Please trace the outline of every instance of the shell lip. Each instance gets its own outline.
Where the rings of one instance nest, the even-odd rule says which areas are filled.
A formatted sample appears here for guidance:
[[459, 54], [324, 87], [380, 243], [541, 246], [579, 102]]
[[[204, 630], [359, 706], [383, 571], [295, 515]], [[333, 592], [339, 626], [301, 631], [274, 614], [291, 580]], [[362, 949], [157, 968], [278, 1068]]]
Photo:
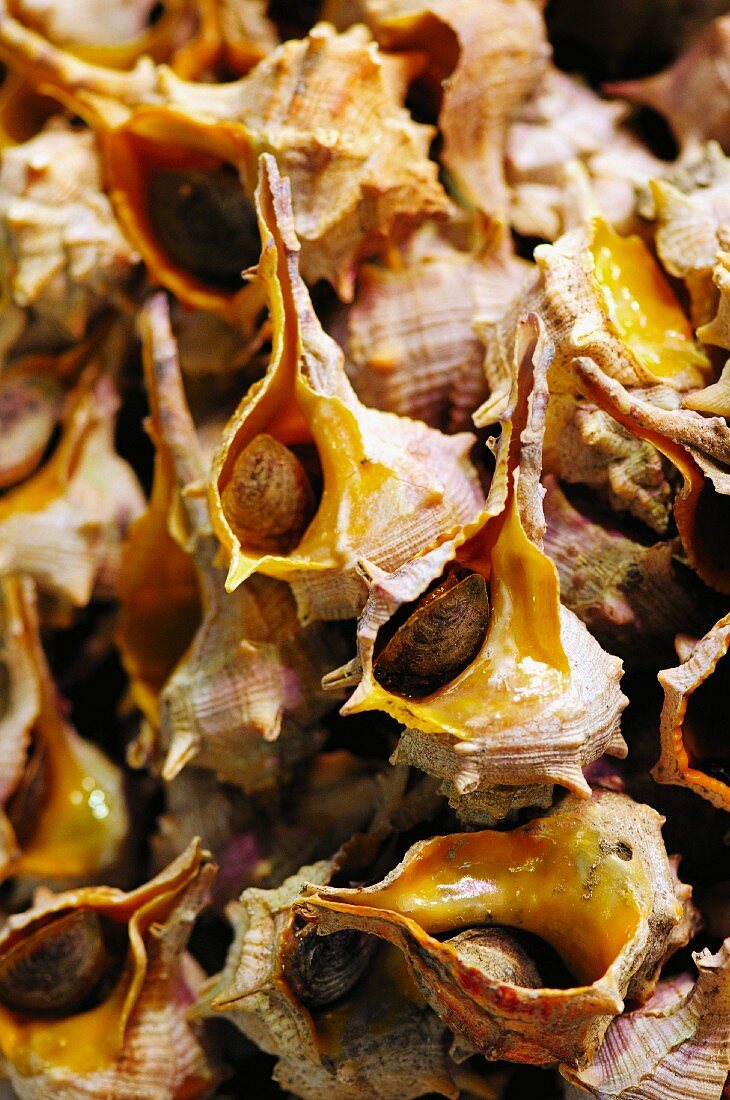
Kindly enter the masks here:
[[[427, 934], [415, 920], [391, 910], [339, 902], [322, 897], [323, 887], [307, 885], [306, 889], [317, 892], [317, 898], [306, 898], [295, 905], [294, 909], [306, 918], [317, 920], [317, 914], [320, 909], [347, 914], [356, 914], [369, 919], [382, 920], [384, 915], [411, 934], [415, 940], [441, 953], [448, 953], [464, 987], [472, 992], [482, 991], [496, 993], [504, 989], [518, 991], [523, 998], [536, 1001], [547, 995], [553, 1004], [562, 1002], [569, 1003], [582, 999], [597, 1011], [613, 1015], [623, 1012], [624, 1004], [615, 975], [623, 960], [621, 953], [613, 960], [607, 970], [592, 983], [568, 987], [547, 987], [536, 989], [485, 977], [479, 970], [460, 961], [456, 952], [448, 943], [444, 943]], [[487, 927], [501, 927], [496, 924]]]

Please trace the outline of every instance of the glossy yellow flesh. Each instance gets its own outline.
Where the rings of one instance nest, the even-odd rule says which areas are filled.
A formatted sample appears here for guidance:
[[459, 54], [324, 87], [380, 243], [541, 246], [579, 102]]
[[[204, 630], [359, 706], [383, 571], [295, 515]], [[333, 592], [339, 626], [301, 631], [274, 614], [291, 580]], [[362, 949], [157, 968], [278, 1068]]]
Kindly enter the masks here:
[[188, 884], [193, 872], [188, 868], [158, 894], [137, 900], [137, 909], [132, 909], [125, 895], [117, 895], [118, 900], [99, 901], [90, 907], [114, 920], [128, 923], [130, 948], [122, 975], [105, 1001], [88, 1011], [58, 1019], [45, 1019], [11, 1011], [0, 1006], [0, 1050], [22, 1076], [30, 1076], [55, 1068], [80, 1074], [89, 1074], [108, 1068], [121, 1054], [127, 1024], [144, 982], [147, 965], [144, 937], [153, 923], [162, 923], [168, 918], [179, 894]]
[[708, 359], [694, 342], [691, 327], [666, 279], [640, 237], [622, 237], [604, 222], [596, 218], [591, 249], [595, 265], [594, 275], [618, 333], [648, 371], [659, 380], [668, 379], [687, 371], [697, 373], [698, 385], [710, 367]]
[[454, 932], [463, 928], [492, 924], [514, 926], [541, 936], [553, 946], [580, 983], [591, 983], [605, 973], [633, 936], [640, 920], [651, 912], [650, 888], [639, 860], [623, 861], [618, 855], [602, 851], [600, 833], [569, 818], [560, 825], [546, 822], [540, 834], [486, 832], [448, 836], [427, 842], [415, 860], [388, 886], [376, 891], [349, 891], [341, 895], [329, 894], [326, 900], [391, 911], [413, 920], [428, 933]]
[[405, 700], [391, 694], [375, 682], [369, 697], [352, 707], [352, 711], [381, 709], [408, 725], [429, 732], [449, 732], [463, 741], [490, 731], [508, 730], [524, 717], [525, 710], [533, 710], [566, 692], [570, 669], [560, 638], [559, 588], [555, 568], [551, 561], [527, 538], [519, 518], [516, 498], [510, 493], [504, 513], [487, 522], [500, 529], [488, 560], [482, 563], [482, 570], [490, 579], [492, 611], [486, 640], [478, 656], [461, 675], [424, 701]]

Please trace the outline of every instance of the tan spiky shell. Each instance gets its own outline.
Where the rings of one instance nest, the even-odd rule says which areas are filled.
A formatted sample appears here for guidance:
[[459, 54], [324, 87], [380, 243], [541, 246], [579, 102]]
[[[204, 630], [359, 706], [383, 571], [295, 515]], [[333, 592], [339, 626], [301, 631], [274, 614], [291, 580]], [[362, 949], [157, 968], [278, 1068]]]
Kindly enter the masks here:
[[706, 949], [692, 956], [699, 972], [695, 983], [687, 974], [664, 981], [645, 1005], [614, 1020], [607, 1033], [605, 1042], [588, 1066], [576, 1072], [561, 1066], [561, 1071], [570, 1083], [566, 1100], [582, 1100], [587, 1097], [603, 1100], [631, 1100], [637, 1095], [636, 1084], [640, 1082], [642, 1100], [670, 1100], [679, 1095], [705, 1100], [717, 1100], [726, 1095], [726, 1079], [730, 1071], [730, 1046], [727, 1041], [730, 1024], [730, 942], [726, 940], [715, 954]]
[[[428, 76], [442, 87], [439, 126], [445, 140], [441, 158], [462, 201], [498, 219], [508, 217], [509, 196], [504, 173], [505, 150], [508, 128], [543, 75], [550, 52], [541, 13], [542, 4], [525, 0], [360, 0], [358, 16], [366, 19], [385, 49], [425, 51], [429, 59]], [[333, 3], [325, 14], [335, 19], [337, 6]]]
[[359, 397], [369, 406], [419, 419], [451, 432], [471, 427], [471, 415], [487, 395], [482, 345], [472, 331], [473, 317], [499, 313], [531, 276], [532, 266], [514, 256], [511, 239], [503, 226], [498, 226], [476, 252], [464, 252], [442, 240], [418, 249], [417, 257], [400, 257], [390, 266], [363, 265], [359, 271], [357, 297], [349, 312], [348, 374]]
[[[481, 832], [451, 835], [418, 842], [386, 877], [376, 884], [348, 889], [315, 885], [294, 908], [324, 935], [348, 929], [382, 937], [402, 950], [422, 992], [441, 1020], [487, 1058], [506, 1058], [538, 1064], [557, 1060], [583, 1065], [595, 1052], [612, 1017], [623, 1011], [623, 997], [646, 997], [652, 990], [663, 958], [688, 940], [692, 930], [688, 900], [690, 891], [676, 880], [661, 839], [661, 818], [653, 810], [615, 793], [597, 792], [587, 801], [570, 794], [545, 816], [510, 832]], [[474, 959], [464, 962], [454, 948], [434, 936], [483, 924], [487, 922], [530, 930], [548, 940], [560, 954], [577, 983], [568, 989], [532, 988], [496, 979]], [[580, 934], [570, 916], [579, 903], [582, 917]]]
[[[288, 182], [279, 175], [273, 157], [262, 157], [258, 201], [263, 250], [259, 273], [269, 294], [273, 329], [272, 358], [265, 378], [249, 389], [229, 423], [214, 461], [209, 492], [211, 520], [230, 561], [226, 585], [230, 592], [256, 571], [290, 582], [303, 620], [347, 618], [358, 614], [368, 590], [359, 568], [362, 559], [380, 568], [393, 568], [428, 546], [437, 544], [456, 526], [477, 514], [482, 493], [468, 455], [474, 437], [465, 433], [448, 437], [420, 423], [361, 406], [345, 376], [341, 350], [321, 329], [298, 271], [299, 248], [292, 221]], [[263, 432], [284, 444], [315, 443], [324, 478], [322, 497], [310, 523], [289, 554], [246, 547], [231, 526], [222, 502], [237, 459], [249, 442]]]
[[[503, 422], [490, 493], [480, 517], [441, 545], [388, 575], [378, 572], [373, 576], [371, 594], [358, 626], [359, 661], [327, 677], [329, 684], [353, 683], [361, 672], [360, 684], [342, 711], [346, 714], [381, 709], [406, 725], [394, 758], [444, 778], [444, 791], [472, 821], [471, 801], [482, 809], [496, 787], [500, 806], [505, 804], [504, 786], [529, 789], [544, 806], [546, 784], [560, 783], [585, 796], [590, 792], [580, 768], [606, 751], [623, 756], [626, 750], [618, 728], [625, 700], [620, 691], [621, 662], [602, 651], [577, 618], [560, 605], [557, 572], [540, 547], [544, 528], [539, 481], [550, 354], [536, 316], [530, 316], [519, 332], [517, 376], [510, 409]], [[397, 694], [377, 681], [378, 635], [400, 608], [418, 599], [453, 560], [489, 580], [491, 610], [486, 633], [468, 667], [424, 696]]]
[[162, 1100], [180, 1100], [208, 1095], [215, 1077], [195, 1027], [186, 1020], [187, 1010], [200, 979], [198, 969], [184, 952], [194, 919], [204, 903], [215, 868], [208, 857], [193, 840], [185, 853], [154, 879], [128, 894], [109, 887], [89, 887], [58, 895], [49, 894], [32, 909], [9, 918], [0, 936], [0, 957], [42, 923], [50, 923], [54, 916], [79, 908], [92, 911], [128, 929], [127, 956], [121, 975], [101, 1003], [87, 1011], [50, 1020], [0, 1007], [0, 1048], [5, 1068], [20, 1100], [44, 1100], [51, 1095], [61, 1100], [89, 1100], [103, 1096], [111, 1100], [136, 1100], [142, 1095], [154, 1095]]
[[[29, 77], [88, 118], [98, 134], [109, 193], [121, 225], [155, 277], [187, 303], [251, 324], [262, 305], [258, 288], [224, 290], [186, 270], [168, 256], [152, 230], [147, 215], [148, 175], [164, 164], [172, 142], [178, 164], [208, 168], [211, 163], [234, 165], [240, 176], [243, 193], [252, 198], [259, 153], [273, 152], [282, 170], [292, 178], [296, 199], [295, 228], [302, 241], [302, 269], [307, 280], [329, 279], [344, 298], [351, 298], [357, 261], [381, 251], [389, 238], [398, 239], [426, 218], [445, 214], [449, 205], [436, 177], [437, 168], [426, 156], [433, 128], [415, 123], [402, 105], [409, 61], [383, 57], [363, 26], [338, 36], [327, 23], [315, 27], [307, 38], [288, 41], [266, 57], [242, 81], [212, 85], [181, 81], [168, 68], [143, 61], [128, 75], [79, 62], [4, 15], [0, 17], [0, 48], [11, 61], [25, 65]], [[242, 257], [241, 268], [251, 262]]]
[[[344, 648], [339, 636], [330, 637], [324, 624], [300, 627], [292, 595], [283, 583], [264, 577], [253, 578], [230, 595], [224, 590], [224, 572], [216, 563], [218, 545], [212, 532], [202, 485], [205, 471], [192, 419], [186, 405], [175, 343], [163, 294], [149, 300], [141, 314], [146, 371], [152, 411], [151, 428], [158, 450], [158, 489], [149, 511], [131, 531], [126, 551], [130, 568], [123, 596], [125, 611], [119, 639], [125, 661], [135, 677], [139, 703], [157, 733], [150, 745], [146, 732], [134, 751], [135, 761], [164, 759], [163, 777], [170, 780], [189, 762], [213, 769], [222, 778], [251, 790], [272, 787], [295, 761], [314, 754], [322, 737], [313, 725], [331, 705], [320, 686], [321, 677]], [[156, 570], [171, 550], [180, 581], [177, 610], [185, 611], [182, 634], [179, 621], [167, 622], [166, 605], [171, 596]], [[166, 651], [155, 642], [171, 630], [175, 633]]]

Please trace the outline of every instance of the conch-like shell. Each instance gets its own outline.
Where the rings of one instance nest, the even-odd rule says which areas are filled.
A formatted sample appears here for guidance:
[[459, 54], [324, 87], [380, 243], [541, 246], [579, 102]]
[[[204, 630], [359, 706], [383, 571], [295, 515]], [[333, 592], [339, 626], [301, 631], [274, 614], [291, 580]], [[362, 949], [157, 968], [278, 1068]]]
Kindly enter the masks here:
[[665, 697], [660, 726], [661, 756], [652, 773], [657, 781], [685, 786], [720, 808], [730, 812], [730, 750], [720, 719], [730, 694], [730, 663], [726, 657], [730, 636], [730, 616], [724, 616], [704, 637], [694, 644], [682, 664], [658, 673]]
[[[142, 312], [146, 378], [152, 413], [151, 428], [158, 450], [158, 483], [150, 510], [131, 531], [126, 550], [127, 563], [120, 640], [124, 661], [139, 683], [139, 701], [149, 721], [159, 726], [159, 742], [152, 755], [165, 754], [162, 776], [170, 780], [189, 762], [215, 770], [220, 777], [250, 790], [276, 785], [282, 772], [297, 760], [313, 754], [321, 738], [312, 726], [332, 704], [319, 684], [324, 673], [344, 652], [344, 639], [321, 623], [301, 628], [289, 587], [266, 577], [253, 578], [230, 595], [224, 591], [224, 571], [214, 564], [219, 546], [211, 530], [206, 500], [202, 491], [205, 469], [183, 391], [176, 345], [171, 332], [166, 298], [161, 294], [149, 300]], [[180, 578], [181, 618], [168, 622], [165, 616], [176, 596], [157, 572], [171, 542], [176, 542], [173, 561]], [[151, 680], [145, 658], [154, 657], [160, 637], [166, 644], [158, 650]], [[191, 638], [190, 630], [199, 605], [200, 623]], [[180, 559], [180, 551], [190, 558], [187, 564]]]
[[4, 150], [0, 164], [0, 231], [3, 247], [2, 282], [8, 305], [33, 310], [35, 325], [43, 324], [48, 346], [82, 338], [92, 317], [121, 294], [139, 259], [121, 232], [102, 186], [101, 167], [92, 134], [56, 120], [30, 141]]
[[625, 98], [634, 103], [654, 109], [666, 118], [682, 150], [688, 153], [704, 140], [713, 139], [726, 147], [730, 142], [730, 90], [727, 77], [727, 67], [730, 56], [730, 16], [724, 15], [710, 23], [679, 58], [665, 71], [647, 78], [614, 82], [605, 87], [608, 92]]
[[[20, 1100], [99, 1100], [125, 1100], [150, 1094], [162, 1100], [192, 1100], [209, 1092], [215, 1077], [195, 1026], [185, 1018], [199, 981], [197, 969], [184, 950], [195, 918], [204, 904], [215, 866], [194, 840], [185, 853], [161, 874], [129, 894], [103, 885], [44, 897], [32, 909], [9, 918], [0, 935], [0, 1049], [5, 1067]], [[36, 1000], [49, 996], [48, 984], [58, 982], [70, 1001], [95, 953], [99, 956], [97, 990], [90, 990], [91, 1002], [65, 1011], [56, 988], [52, 1012], [14, 1010], [9, 1001], [16, 1004], [27, 986], [34, 990]], [[73, 913], [80, 919], [76, 928], [63, 921]]]
[[[606, 751], [622, 756], [627, 751], [618, 727], [625, 700], [619, 689], [622, 662], [605, 654], [573, 613], [561, 606], [556, 568], [540, 548], [544, 526], [539, 479], [550, 352], [534, 314], [520, 327], [517, 372], [511, 407], [503, 422], [489, 497], [479, 518], [441, 545], [389, 575], [378, 572], [357, 630], [362, 679], [342, 713], [382, 709], [407, 726], [394, 757], [445, 779], [444, 789], [464, 813], [472, 802], [480, 806], [495, 786], [520, 787], [559, 783], [585, 796], [591, 793], [580, 768]], [[405, 651], [402, 669], [383, 681], [379, 635], [400, 608], [417, 600], [453, 561], [470, 571], [470, 585], [479, 578], [489, 582], [491, 611], [473, 638], [472, 596], [464, 594], [462, 606], [453, 608], [453, 621], [435, 619], [435, 638], [426, 627], [414, 630], [413, 652]], [[430, 663], [429, 685], [414, 692], [406, 690], [405, 677], [417, 658], [419, 667]], [[455, 638], [470, 637], [473, 649], [458, 670], [452, 666]], [[346, 666], [326, 679], [331, 684], [352, 683], [359, 669]]]
[[[203, 991], [201, 1011], [223, 1013], [263, 1050], [280, 1058], [273, 1075], [282, 1087], [307, 1100], [370, 1100], [374, 1095], [383, 1100], [410, 1100], [429, 1092], [456, 1099], [458, 1068], [448, 1055], [449, 1033], [426, 1005], [396, 952], [388, 946], [372, 953], [376, 945], [365, 937], [344, 935], [333, 951], [318, 955], [318, 941], [299, 944], [292, 906], [306, 881], [327, 882], [336, 866], [333, 861], [323, 861], [300, 869], [275, 890], [248, 889], [227, 911], [236, 932], [225, 968]], [[292, 967], [302, 950], [296, 987], [302, 997], [314, 986], [319, 993], [305, 1006], [293, 988]]]
[[674, 503], [674, 517], [689, 563], [705, 583], [722, 592], [730, 592], [730, 572], [727, 555], [726, 518], [730, 504], [730, 429], [720, 417], [706, 418], [688, 410], [665, 410], [645, 400], [636, 393], [630, 393], [616, 380], [607, 376], [592, 359], [580, 357], [573, 361], [573, 371], [584, 394], [633, 434], [652, 443], [679, 471], [683, 482], [676, 495]]
[[660, 983], [655, 994], [645, 1005], [614, 1020], [608, 1030], [605, 1041], [588, 1067], [577, 1071], [561, 1067], [561, 1071], [570, 1083], [565, 1100], [583, 1100], [592, 1096], [598, 1100], [632, 1100], [640, 1095], [643, 1100], [672, 1100], [676, 1097], [691, 1097], [695, 1100], [718, 1100], [728, 1094], [724, 1090], [730, 1067], [730, 940], [726, 940], [715, 955], [707, 949], [693, 955], [699, 974], [693, 986], [691, 979], [671, 979]]
[[[560, 1060], [572, 1065], [583, 1064], [594, 1054], [612, 1017], [623, 1011], [624, 998], [645, 998], [652, 990], [663, 958], [688, 940], [691, 929], [685, 909], [690, 891], [676, 880], [659, 832], [663, 820], [653, 809], [604, 790], [585, 801], [570, 794], [547, 815], [510, 832], [490, 831], [443, 836], [417, 843], [380, 883], [350, 889], [316, 886], [294, 908], [323, 935], [351, 930], [383, 937], [404, 952], [411, 973], [439, 1019], [465, 1039], [468, 1046], [487, 1056], [540, 1064]], [[486, 924], [506, 925], [538, 935], [555, 949], [577, 984], [567, 988], [536, 988], [503, 980], [473, 955], [466, 963], [452, 944], [434, 937]], [[580, 925], [570, 917], [580, 908]]]
[[392, 266], [363, 265], [359, 271], [357, 295], [349, 313], [348, 374], [359, 397], [369, 406], [426, 421], [429, 425], [453, 432], [471, 427], [471, 415], [487, 396], [482, 344], [472, 332], [472, 317], [500, 313], [531, 277], [532, 266], [514, 256], [510, 235], [499, 226], [476, 252], [463, 252], [444, 241], [437, 241], [433, 249], [423, 248], [414, 259], [398, 257]]
[[605, 527], [584, 515], [571, 505], [554, 478], [546, 476], [544, 505], [546, 518], [545, 551], [556, 564], [560, 578], [561, 602], [579, 616], [604, 649], [619, 656], [633, 669], [644, 667], [654, 669], [665, 653], [671, 658], [678, 623], [687, 632], [703, 633], [716, 604], [708, 590], [704, 590], [682, 559], [679, 541], [674, 539], [647, 546], [635, 541], [617, 529]]
[[505, 148], [508, 128], [543, 75], [550, 53], [541, 12], [542, 4], [524, 0], [361, 0], [362, 13], [385, 49], [425, 51], [429, 58], [429, 75], [443, 90], [438, 124], [444, 140], [441, 158], [462, 201], [497, 218], [506, 218], [510, 201], [504, 175]]
[[[475, 438], [465, 433], [449, 437], [422, 424], [361, 406], [344, 373], [342, 351], [321, 329], [298, 271], [298, 247], [289, 201], [289, 182], [280, 176], [273, 157], [264, 156], [257, 196], [263, 250], [258, 272], [269, 294], [273, 328], [271, 361], [265, 378], [250, 388], [230, 422], [214, 461], [210, 492], [211, 519], [230, 560], [227, 585], [230, 592], [256, 571], [290, 582], [302, 620], [348, 618], [360, 612], [368, 591], [357, 564], [366, 559], [374, 568], [393, 569], [425, 548], [441, 542], [452, 529], [476, 516], [482, 493], [468, 455]], [[268, 441], [270, 469], [282, 470], [282, 487], [278, 494], [270, 474], [271, 497], [247, 503], [255, 466], [247, 457], [260, 441]], [[306, 473], [288, 447], [314, 444], [323, 475], [323, 491], [318, 506]], [[283, 511], [287, 516], [288, 543], [252, 543], [261, 525]], [[248, 508], [249, 526], [240, 538], [234, 529], [233, 506], [242, 497]], [[294, 484], [284, 484], [288, 464], [294, 466]]]
[[111, 868], [120, 858], [129, 828], [122, 774], [97, 747], [79, 737], [63, 713], [41, 644], [33, 584], [27, 577], [7, 577], [0, 582], [0, 667], [3, 681], [0, 690], [0, 878], [12, 875], [47, 882], [85, 881]]
[[[362, 26], [339, 36], [325, 23], [315, 28], [307, 38], [284, 43], [238, 82], [212, 85], [183, 82], [165, 67], [142, 62], [129, 75], [91, 66], [65, 54], [6, 15], [0, 17], [0, 51], [11, 63], [24, 64], [33, 83], [69, 104], [93, 125], [99, 140], [109, 194], [125, 233], [141, 254], [152, 277], [173, 291], [185, 303], [252, 324], [262, 304], [259, 286], [243, 287], [238, 274], [256, 260], [255, 221], [251, 204], [259, 154], [270, 150], [291, 180], [296, 198], [295, 228], [302, 241], [302, 270], [307, 280], [329, 279], [343, 298], [351, 298], [357, 264], [429, 217], [445, 213], [449, 206], [427, 154], [433, 128], [415, 123], [402, 105], [409, 61], [383, 57]], [[193, 232], [187, 244], [208, 246], [205, 255], [192, 264], [176, 254], [188, 228]], [[155, 208], [151, 204], [155, 180], [161, 188]]]
[[48, 459], [25, 480], [9, 490], [0, 498], [0, 574], [23, 571], [34, 578], [40, 589], [80, 607], [87, 605], [96, 589], [105, 594], [115, 593], [119, 577], [121, 539], [144, 505], [141, 489], [129, 465], [114, 452], [114, 417], [119, 400], [108, 372], [100, 370], [100, 362], [108, 353], [117, 354], [114, 332], [84, 346], [83, 357], [88, 361], [76, 386], [68, 394], [58, 442]]

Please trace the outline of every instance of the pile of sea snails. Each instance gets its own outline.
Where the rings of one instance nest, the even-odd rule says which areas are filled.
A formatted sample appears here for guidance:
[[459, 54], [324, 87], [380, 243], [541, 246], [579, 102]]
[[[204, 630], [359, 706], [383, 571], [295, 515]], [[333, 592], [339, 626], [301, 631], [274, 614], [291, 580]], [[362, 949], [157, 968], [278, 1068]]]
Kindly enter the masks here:
[[0, 1100], [416, 1100], [730, 1100], [730, 80], [730, 3], [708, 0], [190, 0], [0, 0]]

